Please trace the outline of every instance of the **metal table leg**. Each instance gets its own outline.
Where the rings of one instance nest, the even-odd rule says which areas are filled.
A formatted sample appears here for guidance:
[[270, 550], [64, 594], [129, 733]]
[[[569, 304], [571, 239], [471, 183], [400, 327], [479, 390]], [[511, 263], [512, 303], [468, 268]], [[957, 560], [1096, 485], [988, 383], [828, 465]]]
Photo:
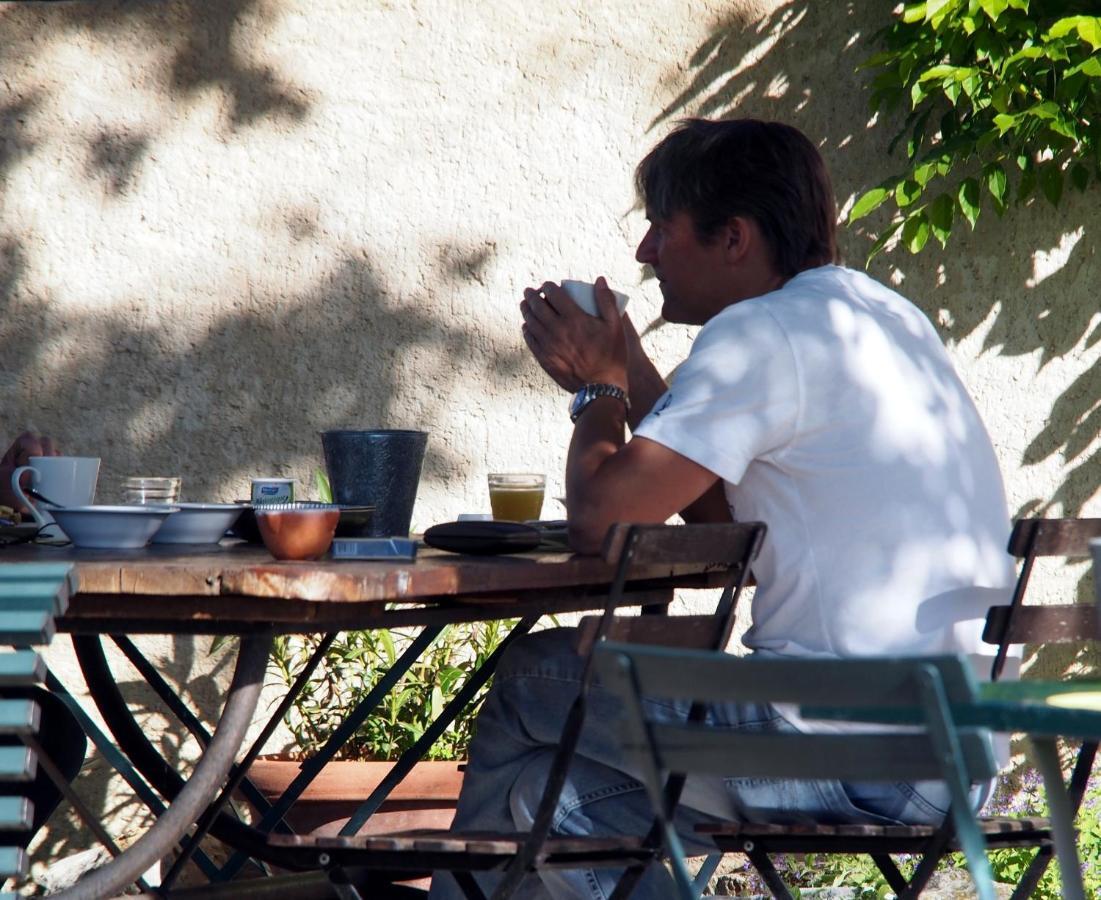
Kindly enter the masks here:
[[233, 679], [222, 715], [212, 739], [187, 783], [164, 813], [159, 817], [150, 830], [120, 856], [83, 879], [77, 885], [57, 896], [65, 900], [88, 900], [115, 895], [168, 854], [211, 802], [228, 773], [243, 742], [258, 702], [272, 641], [271, 635], [242, 637]]
[[1033, 736], [1032, 741], [1044, 783], [1049, 809], [1051, 824], [1065, 900], [1084, 900], [1085, 894], [1077, 851], [1072, 808], [1066, 791], [1058, 755], [1055, 738]]

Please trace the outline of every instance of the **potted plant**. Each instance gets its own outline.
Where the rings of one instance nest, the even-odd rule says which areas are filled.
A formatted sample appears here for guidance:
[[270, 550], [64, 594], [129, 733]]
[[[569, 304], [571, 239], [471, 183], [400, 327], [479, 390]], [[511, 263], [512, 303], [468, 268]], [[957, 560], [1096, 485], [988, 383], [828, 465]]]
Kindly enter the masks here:
[[[391, 768], [392, 763], [421, 736], [469, 674], [481, 666], [508, 633], [513, 622], [504, 620], [447, 626], [328, 765], [292, 809], [289, 821], [299, 832], [336, 832]], [[343, 631], [327, 650], [320, 665], [291, 705], [284, 722], [295, 739], [294, 753], [256, 759], [250, 770], [250, 779], [271, 800], [279, 796], [300, 771], [301, 761], [321, 748], [350, 711], [397, 660], [415, 636], [416, 629]], [[460, 766], [472, 735], [474, 718], [485, 688], [447, 729], [371, 820], [367, 831], [386, 831], [414, 827], [446, 827], [452, 818], [462, 775]], [[269, 665], [269, 678], [289, 688], [321, 640], [313, 635], [277, 636]]]

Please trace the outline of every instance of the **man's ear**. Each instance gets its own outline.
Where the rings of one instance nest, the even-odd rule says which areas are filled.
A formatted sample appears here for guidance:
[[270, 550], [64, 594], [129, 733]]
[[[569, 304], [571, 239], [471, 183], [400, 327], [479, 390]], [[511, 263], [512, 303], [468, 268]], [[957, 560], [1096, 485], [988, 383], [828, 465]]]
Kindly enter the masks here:
[[746, 217], [736, 216], [729, 220], [723, 230], [721, 238], [723, 240], [728, 262], [737, 263], [741, 261], [749, 251], [754, 238], [750, 221]]

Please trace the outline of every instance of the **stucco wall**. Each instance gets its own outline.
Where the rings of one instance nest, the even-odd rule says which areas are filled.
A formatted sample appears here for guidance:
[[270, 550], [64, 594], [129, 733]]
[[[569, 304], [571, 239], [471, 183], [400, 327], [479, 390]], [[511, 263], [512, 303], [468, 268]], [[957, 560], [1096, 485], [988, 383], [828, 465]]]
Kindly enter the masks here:
[[[661, 299], [632, 258], [644, 225], [632, 197], [631, 167], [678, 115], [740, 114], [791, 120], [821, 144], [843, 205], [891, 171], [888, 127], [871, 127], [856, 65], [887, 13], [882, 4], [672, 2], [575, 4], [510, 0], [359, 3], [352, 0], [227, 0], [220, 2], [0, 4], [0, 438], [30, 425], [59, 437], [69, 452], [103, 456], [100, 498], [118, 499], [118, 480], [131, 474], [180, 474], [185, 500], [245, 497], [250, 475], [290, 475], [306, 486], [321, 458], [318, 430], [333, 427], [421, 427], [431, 434], [414, 528], [486, 507], [485, 473], [503, 469], [545, 470], [551, 497], [559, 495], [570, 428], [563, 397], [525, 354], [517, 306], [523, 287], [545, 280], [603, 274], [632, 296], [630, 310], [640, 327], [656, 318]], [[1013, 511], [1101, 515], [1101, 383], [1096, 236], [1101, 219], [1095, 190], [997, 219], [987, 207], [974, 233], [914, 258], [897, 251], [874, 262], [872, 273], [899, 286], [936, 320], [993, 433]], [[645, 340], [666, 371], [686, 353], [692, 332], [658, 323]], [[850, 263], [861, 264], [870, 239], [846, 229], [841, 242]], [[165, 643], [156, 652], [200, 667], [205, 653]], [[1047, 592], [1085, 594], [1080, 568]]]

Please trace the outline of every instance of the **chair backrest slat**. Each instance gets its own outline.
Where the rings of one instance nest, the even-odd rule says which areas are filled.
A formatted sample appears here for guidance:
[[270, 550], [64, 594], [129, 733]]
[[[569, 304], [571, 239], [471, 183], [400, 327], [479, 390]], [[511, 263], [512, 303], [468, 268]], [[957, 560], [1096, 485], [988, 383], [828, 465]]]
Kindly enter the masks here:
[[44, 610], [37, 611], [11, 610], [0, 609], [0, 643], [12, 645], [27, 645], [48, 644], [52, 639], [55, 632], [54, 614]]
[[9, 846], [0, 848], [0, 877], [15, 877], [23, 875], [27, 869], [27, 863], [26, 852], [20, 847]]
[[40, 725], [41, 711], [39, 704], [31, 699], [2, 699], [0, 703], [0, 735], [21, 735], [28, 734], [33, 735], [37, 733]]
[[884, 707], [899, 704], [918, 705], [921, 700], [915, 674], [921, 666], [935, 665], [943, 682], [948, 702], [965, 703], [977, 697], [977, 682], [969, 666], [957, 656], [932, 657], [922, 660], [883, 658], [836, 660], [754, 658], [749, 660], [730, 655], [688, 650], [684, 651], [655, 647], [638, 647], [610, 642], [600, 648], [598, 667], [602, 675], [607, 674], [609, 653], [628, 651], [640, 692], [645, 696], [717, 702], [733, 699], [748, 702], [793, 703], [822, 706]]
[[[943, 768], [928, 738], [923, 734], [876, 733], [858, 734], [799, 734], [755, 733], [678, 724], [650, 724], [650, 734], [657, 747], [662, 764], [668, 771], [720, 775], [732, 775], [732, 760], [737, 760], [736, 775], [748, 778], [766, 778], [868, 780], [871, 772], [877, 780], [934, 780], [943, 777]], [[987, 732], [961, 728], [958, 732], [963, 760], [974, 779], [990, 779], [998, 772]], [[647, 746], [624, 745], [630, 753], [645, 753]]]
[[1060, 556], [1072, 558], [1089, 556], [1089, 540], [1101, 537], [1101, 518], [1063, 518], [1059, 519], [1023, 518], [1015, 522], [1008, 546], [1008, 552], [1018, 558], [1024, 558], [1030, 553], [1035, 556]]
[[996, 644], [1003, 639], [1007, 644], [1028, 643], [1059, 643], [1078, 642], [1094, 637], [1101, 626], [1101, 618], [1096, 607], [1079, 604], [1060, 604], [1048, 606], [1023, 606], [1011, 613], [1011, 606], [993, 606], [988, 613], [982, 637], [988, 643]]
[[0, 780], [9, 781], [30, 781], [34, 776], [37, 767], [34, 753], [26, 746], [20, 745], [18, 746], [0, 746]]
[[608, 532], [602, 554], [607, 561], [619, 560], [628, 532], [634, 531], [633, 565], [689, 564], [712, 563], [716, 569], [736, 564], [746, 558], [751, 544], [758, 539], [756, 530], [746, 526], [754, 523], [741, 523], [671, 526], [659, 525], [628, 525], [617, 522]]
[[999, 646], [991, 670], [991, 680], [1001, 677], [1010, 645], [1028, 642], [1053, 643], [1090, 639], [1101, 633], [1097, 621], [1081, 619], [1068, 604], [1061, 607], [1070, 614], [1062, 617], [1050, 615], [1030, 618], [1024, 627], [1019, 622], [1026, 608], [1023, 604], [1035, 560], [1040, 557], [1062, 557], [1070, 559], [1088, 556], [1090, 540], [1101, 537], [1101, 518], [1073, 519], [1022, 518], [1015, 522], [1007, 547], [1009, 553], [1023, 563], [1008, 606], [993, 607], [989, 610], [982, 640]]
[[16, 831], [29, 829], [32, 825], [33, 819], [33, 805], [26, 797], [18, 796], [0, 796], [0, 829]]
[[12, 652], [0, 653], [0, 687], [27, 686], [41, 683], [46, 676], [46, 666], [44, 661], [36, 651], [24, 649]]

